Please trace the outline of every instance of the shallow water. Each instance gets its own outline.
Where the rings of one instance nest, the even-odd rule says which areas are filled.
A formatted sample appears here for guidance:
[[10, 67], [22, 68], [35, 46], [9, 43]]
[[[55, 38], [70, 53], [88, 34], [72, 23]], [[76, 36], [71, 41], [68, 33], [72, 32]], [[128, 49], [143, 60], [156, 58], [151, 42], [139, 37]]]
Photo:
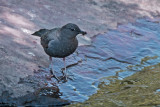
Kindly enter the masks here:
[[[160, 19], [150, 20], [152, 19], [140, 19], [135, 22], [136, 23], [124, 25], [119, 26], [117, 30], [112, 30], [108, 32], [105, 34], [101, 34], [96, 36], [92, 38], [93, 41], [91, 46], [89, 46], [79, 47], [78, 52], [79, 50], [79, 57], [82, 58], [82, 62], [77, 65], [70, 68], [67, 70], [73, 73], [75, 80], [66, 82], [66, 83], [59, 85], [60, 91], [64, 94], [60, 97], [67, 100], [80, 102], [84, 101], [89, 98], [89, 96], [95, 93], [96, 93], [98, 84], [100, 83], [100, 79], [104, 77], [113, 76], [115, 76], [117, 71], [121, 70], [130, 65], [135, 65], [141, 63], [141, 59], [146, 58], [144, 57], [150, 56], [152, 57], [157, 56], [159, 57], [160, 49], [160, 25], [159, 23]], [[131, 75], [137, 71], [139, 71], [141, 68], [135, 70], [131, 69], [130, 71], [124, 72], [119, 73], [119, 77], [124, 78]], [[147, 66], [155, 64], [159, 62], [159, 58], [157, 58], [149, 60], [148, 60], [142, 68], [145, 66]], [[69, 59], [67, 63], [70, 63], [69, 58], [67, 59]]]
[[[117, 71], [121, 70], [125, 68], [130, 65], [135, 65], [141, 63], [141, 59], [146, 58], [144, 57], [150, 56], [152, 57], [157, 56], [159, 57], [160, 49], [160, 25], [159, 23], [160, 19], [156, 18], [158, 19], [139, 19], [134, 23], [130, 23], [126, 25], [120, 25], [116, 30], [112, 30], [104, 34], [100, 34], [93, 37], [92, 40], [93, 40], [91, 46], [82, 46], [77, 49], [78, 53], [79, 54], [73, 53], [75, 54], [68, 57], [67, 58], [67, 65], [73, 65], [66, 70], [70, 72], [69, 73], [73, 75], [74, 79], [72, 80], [68, 80], [67, 82], [63, 83], [57, 84], [59, 89], [62, 94], [61, 98], [66, 100], [78, 102], [82, 102], [86, 100], [92, 95], [97, 92], [98, 88], [97, 87], [100, 82], [100, 78], [111, 76], [115, 76]], [[135, 70], [131, 69], [126, 72], [120, 72], [118, 76], [122, 79], [123, 78], [131, 75], [137, 71], [139, 71], [141, 68], [138, 69], [134, 68]], [[54, 64], [54, 68], [57, 72], [63, 67], [63, 63], [61, 59], [55, 59]], [[156, 58], [157, 59], [152, 59], [147, 61], [144, 66], [152, 65], [158, 63], [160, 58]], [[52, 79], [50, 82], [54, 81]]]
[[[72, 75], [73, 80], [69, 80], [66, 82], [62, 82], [58, 83], [56, 79], [52, 78], [53, 79], [46, 79], [45, 75], [50, 75], [49, 71], [47, 68], [44, 70], [35, 71], [35, 76], [26, 78], [21, 81], [24, 84], [31, 80], [35, 87], [37, 86], [41, 89], [43, 87], [47, 87], [47, 90], [42, 90], [38, 91], [38, 95], [48, 96], [47, 99], [54, 98], [60, 98], [68, 102], [66, 104], [73, 102], [82, 102], [88, 99], [92, 95], [98, 91], [98, 85], [102, 82], [102, 78], [112, 76], [116, 76], [118, 71], [119, 79], [122, 79], [133, 74], [134, 73], [140, 70], [145, 66], [153, 65], [159, 63], [160, 49], [160, 25], [159, 23], [160, 19], [158, 18], [152, 19], [146, 18], [144, 19], [138, 19], [136, 22], [118, 26], [117, 30], [111, 30], [104, 34], [100, 34], [92, 37], [92, 44], [89, 46], [82, 46], [78, 48], [76, 52], [72, 55], [66, 58], [67, 68], [68, 74]], [[63, 68], [63, 63], [62, 59], [53, 58], [54, 67], [53, 67], [56, 72], [56, 76], [61, 76], [61, 68]], [[137, 65], [141, 63], [146, 63], [140, 67], [131, 67], [132, 65]], [[119, 72], [127, 67], [130, 67], [132, 68], [125, 71], [127, 72]], [[157, 57], [155, 58], [148, 58], [150, 57]], [[110, 81], [106, 81], [107, 84]], [[59, 90], [56, 93], [55, 90]], [[57, 95], [56, 97], [53, 95]], [[45, 103], [48, 104], [48, 102]]]

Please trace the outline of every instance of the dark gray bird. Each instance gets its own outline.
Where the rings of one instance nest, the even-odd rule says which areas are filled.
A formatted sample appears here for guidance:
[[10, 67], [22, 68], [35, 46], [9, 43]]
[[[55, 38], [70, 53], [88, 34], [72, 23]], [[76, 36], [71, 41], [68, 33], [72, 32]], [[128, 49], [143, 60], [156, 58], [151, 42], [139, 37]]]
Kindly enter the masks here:
[[[32, 35], [39, 36], [41, 39], [41, 44], [43, 47], [46, 54], [50, 56], [49, 57], [51, 64], [50, 64], [52, 67], [52, 57], [63, 58], [64, 63], [65, 73], [63, 71], [63, 75], [66, 77], [67, 75], [65, 61], [65, 57], [66, 57], [70, 55], [75, 51], [78, 46], [78, 41], [76, 37], [78, 34], [82, 34], [83, 35], [88, 34], [84, 31], [80, 30], [80, 29], [76, 24], [68, 23], [60, 28], [56, 28], [48, 30], [49, 29], [41, 29], [32, 34]], [[54, 71], [55, 70], [52, 70], [52, 74]], [[57, 78], [56, 75], [55, 77]]]

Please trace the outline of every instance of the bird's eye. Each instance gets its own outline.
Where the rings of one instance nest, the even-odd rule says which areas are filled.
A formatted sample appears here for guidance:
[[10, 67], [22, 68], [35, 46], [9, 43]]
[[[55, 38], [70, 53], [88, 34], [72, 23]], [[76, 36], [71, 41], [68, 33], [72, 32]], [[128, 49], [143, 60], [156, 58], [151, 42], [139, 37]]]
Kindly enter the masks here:
[[75, 29], [73, 28], [71, 28], [71, 31], [75, 31]]

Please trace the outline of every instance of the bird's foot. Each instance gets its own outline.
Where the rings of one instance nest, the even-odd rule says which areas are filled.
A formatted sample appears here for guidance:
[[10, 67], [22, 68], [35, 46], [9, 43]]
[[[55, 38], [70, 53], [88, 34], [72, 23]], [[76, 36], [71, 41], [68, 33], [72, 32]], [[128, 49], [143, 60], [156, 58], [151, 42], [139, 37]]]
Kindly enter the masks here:
[[62, 76], [61, 79], [62, 80], [65, 82], [67, 82], [69, 80], [74, 80], [74, 76], [72, 75], [66, 75], [66, 74]]
[[50, 74], [51, 72], [50, 79], [51, 81], [51, 78], [55, 78], [59, 83], [60, 81], [61, 80], [57, 77], [52, 69], [50, 69]]
[[51, 80], [51, 78], [55, 77], [52, 75], [45, 75], [45, 77], [47, 80]]
[[58, 84], [61, 80], [62, 79], [58, 79], [60, 78], [55, 75], [48, 75], [50, 76], [47, 75], [45, 76], [47, 80], [52, 80], [50, 79], [55, 78], [58, 82]]
[[62, 70], [62, 71], [63, 76], [61, 78], [62, 80], [67, 81], [69, 80], [67, 79], [74, 80], [74, 75], [72, 73], [65, 71], [67, 70]]

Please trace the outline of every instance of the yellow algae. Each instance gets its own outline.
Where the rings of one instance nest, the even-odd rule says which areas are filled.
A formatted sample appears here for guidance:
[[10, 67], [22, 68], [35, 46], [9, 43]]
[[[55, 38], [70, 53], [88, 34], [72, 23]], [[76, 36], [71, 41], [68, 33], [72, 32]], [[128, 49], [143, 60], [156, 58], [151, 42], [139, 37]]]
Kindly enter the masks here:
[[[159, 92], [155, 90], [160, 89], [160, 63], [159, 63], [155, 65], [145, 66], [146, 67], [143, 66], [145, 62], [151, 59], [155, 59], [158, 57], [146, 57], [142, 59], [141, 64], [138, 64], [139, 67], [143, 67], [140, 71], [130, 76], [123, 79], [124, 80], [119, 80], [116, 78], [115, 77], [117, 76], [108, 77], [104, 78], [109, 81], [110, 81], [110, 84], [106, 84], [105, 82], [101, 82], [101, 83], [98, 87], [99, 89], [96, 94], [92, 95], [88, 100], [82, 103], [74, 104], [68, 106], [75, 107], [117, 107], [121, 106], [120, 107], [126, 106], [127, 107], [135, 107], [139, 106], [146, 107], [151, 107], [155, 106], [160, 105], [160, 92]], [[138, 65], [133, 65], [128, 67], [126, 68], [133, 68]], [[118, 72], [124, 72], [127, 70], [121, 70]]]

